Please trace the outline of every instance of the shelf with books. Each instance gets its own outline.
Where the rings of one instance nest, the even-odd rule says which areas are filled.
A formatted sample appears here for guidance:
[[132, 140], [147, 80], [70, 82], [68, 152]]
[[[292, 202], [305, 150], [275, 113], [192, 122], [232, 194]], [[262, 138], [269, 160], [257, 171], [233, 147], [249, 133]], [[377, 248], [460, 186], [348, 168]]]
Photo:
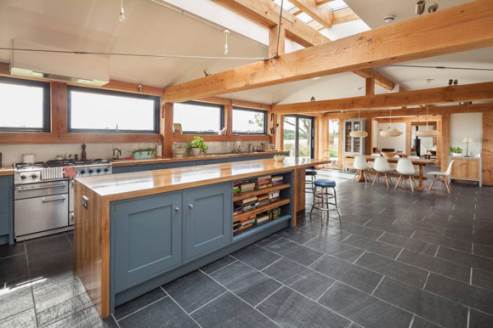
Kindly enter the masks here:
[[233, 238], [233, 242], [238, 242], [244, 239], [273, 227], [274, 226], [283, 225], [287, 226], [289, 224], [285, 221], [289, 221], [291, 219], [291, 215], [287, 214], [281, 216], [276, 219], [272, 220], [260, 225], [257, 225], [240, 233], [235, 235]]
[[234, 182], [233, 195], [233, 235], [237, 237], [244, 234], [249, 231], [253, 230], [291, 214], [291, 184], [290, 186], [291, 176], [289, 172], [275, 175], [267, 175]]

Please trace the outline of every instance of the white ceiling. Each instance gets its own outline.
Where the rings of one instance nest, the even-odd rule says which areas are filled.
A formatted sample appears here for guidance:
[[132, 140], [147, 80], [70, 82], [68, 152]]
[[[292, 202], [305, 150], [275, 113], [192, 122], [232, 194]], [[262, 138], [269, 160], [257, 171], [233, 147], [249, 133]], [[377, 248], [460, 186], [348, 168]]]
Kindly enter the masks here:
[[[90, 51], [138, 53], [173, 54], [195, 56], [223, 56], [224, 38], [223, 27], [205, 21], [186, 13], [157, 4], [150, 0], [124, 0], [127, 18], [123, 24], [118, 21], [120, 0], [0, 0], [0, 47], [9, 46], [12, 39], [28, 40], [54, 48]], [[109, 60], [109, 73], [111, 78], [129, 82], [146, 84], [161, 87], [203, 76], [203, 70], [213, 73], [253, 61], [251, 60], [159, 59], [155, 58], [111, 56]], [[318, 100], [364, 95], [364, 80], [351, 73], [346, 73], [294, 82], [226, 95], [239, 99], [269, 103], [285, 103], [307, 101], [313, 96]], [[386, 67], [378, 69], [411, 90], [446, 85], [449, 78], [458, 79], [461, 84], [492, 81], [492, 71], [444, 70], [402, 67]], [[372, 28], [383, 25], [383, 15], [397, 14], [397, 21], [414, 16], [414, 0], [346, 0], [347, 4]], [[493, 48], [478, 50], [421, 60], [405, 64], [488, 68], [493, 69]], [[250, 34], [234, 30], [229, 39], [230, 56], [252, 57], [266, 57], [265, 34], [258, 41]], [[442, 8], [468, 1], [462, 0], [437, 0]], [[0, 50], [0, 62], [11, 62], [11, 52]], [[205, 4], [212, 0], [192, 0]], [[387, 91], [377, 87], [378, 93]], [[179, 2], [179, 0], [165, 0], [169, 2]], [[56, 60], [51, 65], [60, 65]], [[426, 78], [434, 78], [430, 83]], [[225, 14], [217, 12], [217, 16]], [[65, 69], [70, 72], [70, 66]]]

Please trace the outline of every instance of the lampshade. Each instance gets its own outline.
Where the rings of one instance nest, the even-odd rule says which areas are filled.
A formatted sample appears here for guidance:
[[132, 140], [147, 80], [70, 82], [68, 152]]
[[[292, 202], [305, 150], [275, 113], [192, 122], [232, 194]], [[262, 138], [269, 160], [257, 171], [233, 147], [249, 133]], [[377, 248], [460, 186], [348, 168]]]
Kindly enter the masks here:
[[366, 138], [368, 136], [368, 132], [363, 130], [360, 130], [356, 131], [351, 131], [350, 134], [351, 137], [360, 138], [358, 137]]
[[379, 132], [380, 136], [385, 137], [397, 137], [403, 134], [402, 133], [400, 130], [399, 130], [395, 128], [387, 128], [389, 129], [382, 130]]
[[471, 137], [466, 137], [461, 141], [464, 143], [472, 143], [473, 141]]
[[433, 129], [426, 129], [424, 130], [420, 130], [416, 131], [416, 136], [421, 137], [433, 137], [438, 135], [438, 131]]

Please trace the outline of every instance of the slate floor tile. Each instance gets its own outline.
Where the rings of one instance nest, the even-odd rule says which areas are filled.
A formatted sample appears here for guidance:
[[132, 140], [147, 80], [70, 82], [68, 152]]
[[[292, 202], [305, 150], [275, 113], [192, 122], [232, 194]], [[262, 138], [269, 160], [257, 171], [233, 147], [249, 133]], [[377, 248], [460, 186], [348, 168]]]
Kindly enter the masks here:
[[484, 245], [480, 244], [474, 244], [473, 250], [474, 250], [473, 254], [485, 257], [493, 258], [493, 246]]
[[435, 254], [438, 245], [436, 245], [415, 239], [411, 238], [407, 238], [402, 236], [391, 233], [385, 233], [379, 240], [383, 242], [403, 248], [416, 253]]
[[382, 328], [386, 327], [391, 328], [408, 328], [412, 317], [410, 313], [397, 308], [381, 301], [365, 293], [345, 285], [336, 282], [322, 297], [319, 302], [324, 305], [360, 324], [368, 328]]
[[371, 270], [400, 281], [404, 283], [419, 287], [423, 286], [427, 276], [427, 271], [396, 261], [371, 253], [366, 253], [355, 263], [357, 264]]
[[37, 327], [35, 314], [34, 309], [29, 309], [24, 311], [0, 320], [0, 328], [35, 328]]
[[431, 274], [426, 285], [426, 289], [432, 292], [445, 297], [488, 313], [493, 314], [493, 291], [488, 290], [457, 281], [441, 276], [435, 274]]
[[383, 232], [384, 231], [380, 229], [370, 228], [347, 222], [343, 222], [342, 226], [342, 230], [346, 232], [349, 232], [353, 234], [362, 236], [371, 239], [375, 239], [379, 237]]
[[[50, 307], [41, 310], [37, 310], [37, 316], [38, 322], [40, 326], [47, 326], [63, 319], [67, 317], [72, 316], [82, 311], [93, 307], [93, 303], [89, 297], [86, 293], [82, 293], [65, 300], [64, 302], [58, 303]], [[36, 309], [38, 308], [38, 304], [36, 301]]]
[[87, 327], [96, 328], [118, 328], [117, 323], [111, 318], [104, 320], [101, 319], [97, 311], [94, 307], [91, 307], [67, 316], [62, 319], [44, 327], [49, 328], [89, 328]]
[[313, 271], [309, 271], [301, 275], [300, 275], [298, 279], [293, 281], [288, 284], [288, 286], [308, 297], [314, 299], [318, 299], [334, 282], [334, 280], [318, 273]]
[[235, 276], [224, 283], [225, 287], [240, 297], [246, 302], [253, 306], [255, 306], [280, 287], [281, 284], [270, 278], [268, 276], [257, 271], [251, 271], [246, 274]]
[[493, 260], [486, 258], [474, 255], [464, 252], [444, 247], [440, 247], [436, 256], [461, 265], [471, 266], [475, 268], [479, 268], [493, 273]]
[[299, 245], [289, 240], [283, 238], [267, 245], [266, 244], [266, 248], [270, 250], [286, 257], [292, 260], [300, 263], [304, 265], [309, 265], [322, 256], [323, 254], [322, 252], [316, 251], [307, 247]]
[[449, 261], [442, 260], [442, 259], [427, 255], [414, 253], [406, 250], [402, 252], [398, 258], [398, 261], [402, 262], [422, 268], [429, 271], [438, 273], [451, 278], [462, 281], [467, 282], [469, 281], [470, 269], [468, 266], [461, 266], [453, 263]]
[[227, 265], [228, 265], [236, 261], [236, 259], [231, 256], [228, 255], [201, 268], [201, 270], [207, 273], [211, 273], [220, 269]]
[[391, 258], [395, 258], [398, 254], [402, 248], [397, 247], [377, 241], [362, 237], [353, 235], [347, 239], [343, 242], [352, 246], [360, 248], [365, 250], [371, 252], [384, 256]]
[[44, 254], [44, 256], [55, 253], [71, 251], [72, 250], [72, 246], [66, 236], [67, 235], [63, 233], [59, 234], [42, 238], [33, 239], [26, 242], [27, 250], [30, 259], [34, 259], [40, 255]]
[[349, 250], [335, 254], [333, 254], [333, 256], [338, 258], [349, 262], [353, 262], [363, 255], [362, 254], [366, 251], [365, 250], [356, 248], [354, 248]]
[[33, 256], [29, 255], [29, 263], [31, 278], [48, 277], [57, 276], [64, 273], [69, 272], [73, 269], [74, 263], [74, 257], [73, 250], [70, 249], [65, 251], [55, 252], [49, 254], [41, 253], [45, 255], [35, 255]]
[[157, 288], [143, 295], [121, 305], [117, 307], [114, 312], [114, 317], [118, 320], [140, 309], [145, 306], [158, 300], [166, 296], [161, 288]]
[[332, 328], [339, 327], [341, 328], [349, 326], [349, 321], [323, 307], [319, 304], [285, 287], [284, 287], [258, 306], [259, 310], [283, 327], [309, 327]]
[[166, 327], [167, 328], [194, 328], [199, 326], [187, 315], [168, 297], [166, 297], [125, 318], [119, 322], [120, 328], [133, 328], [137, 327], [156, 328]]
[[482, 270], [477, 268], [473, 268], [472, 271], [472, 284], [477, 286], [491, 290], [493, 290], [493, 272], [490, 272]]
[[488, 315], [484, 313], [471, 309], [470, 316], [470, 321], [469, 328], [482, 328], [493, 327], [493, 316]]
[[436, 244], [442, 246], [448, 247], [454, 249], [463, 251], [470, 252], [472, 248], [472, 242], [468, 242], [445, 237], [436, 233], [421, 230], [417, 230], [413, 237], [415, 239], [421, 240], [427, 242]]
[[367, 292], [371, 292], [376, 287], [382, 276], [382, 275], [333, 257], [327, 255], [323, 258], [312, 265], [313, 269], [350, 285], [356, 288]]
[[204, 328], [248, 328], [253, 326], [260, 328], [269, 328], [277, 327], [276, 324], [250, 306], [229, 293], [225, 294], [192, 314], [192, 317]]
[[290, 228], [280, 233], [281, 236], [288, 239], [292, 240], [298, 243], [302, 244], [312, 239], [318, 235], [312, 231], [312, 232], [297, 228]]
[[36, 303], [36, 309], [38, 313], [59, 304], [64, 303], [79, 295], [84, 293], [85, 289], [80, 281], [71, 271], [47, 278], [42, 278], [39, 283], [34, 283], [32, 287], [33, 291], [34, 300]]
[[265, 249], [253, 245], [249, 247], [244, 248], [232, 254], [236, 258], [247, 264], [254, 267], [259, 270], [261, 270], [272, 263], [280, 258], [280, 256]]
[[281, 259], [269, 267], [263, 270], [264, 273], [281, 282], [286, 284], [290, 284], [301, 279], [303, 277], [307, 275], [310, 271], [308, 268], [296, 262], [291, 261], [285, 258]]
[[336, 240], [331, 238], [323, 237], [318, 237], [311, 240], [304, 245], [311, 248], [325, 253], [332, 254], [336, 254], [350, 250], [355, 248], [340, 241], [341, 240]]
[[390, 278], [384, 278], [383, 282], [379, 286], [375, 292], [375, 296], [408, 311], [415, 313], [428, 320], [439, 325], [449, 328], [462, 328], [466, 327], [467, 317], [467, 308], [447, 298], [435, 295], [419, 288], [414, 287], [400, 283]]
[[21, 255], [22, 256], [14, 256], [0, 259], [0, 286], [5, 286], [12, 287], [20, 283], [24, 283], [29, 280], [29, 274], [27, 264], [26, 257]]
[[416, 316], [414, 319], [412, 326], [409, 328], [441, 328], [433, 323]]
[[31, 287], [27, 285], [23, 287], [19, 287], [13, 290], [8, 288], [8, 287], [0, 289], [0, 320], [1, 320], [32, 308], [34, 308], [34, 304], [32, 298]]
[[12, 256], [21, 255], [25, 254], [25, 246], [23, 242], [20, 242], [13, 245], [1, 245], [0, 248], [0, 258], [3, 258]]
[[175, 300], [189, 313], [208, 302], [214, 298], [225, 292], [225, 289], [204, 274], [198, 271], [195, 271], [164, 286], [164, 288], [169, 295]]

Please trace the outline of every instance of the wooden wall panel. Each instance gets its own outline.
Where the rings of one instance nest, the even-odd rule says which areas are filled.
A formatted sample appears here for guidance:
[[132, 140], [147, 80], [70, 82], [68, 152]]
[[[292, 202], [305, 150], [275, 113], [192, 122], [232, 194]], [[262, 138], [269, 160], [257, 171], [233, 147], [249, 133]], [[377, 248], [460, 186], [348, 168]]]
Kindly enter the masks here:
[[493, 112], [484, 112], [483, 115], [483, 142], [482, 146], [483, 168], [483, 185], [493, 186]]

